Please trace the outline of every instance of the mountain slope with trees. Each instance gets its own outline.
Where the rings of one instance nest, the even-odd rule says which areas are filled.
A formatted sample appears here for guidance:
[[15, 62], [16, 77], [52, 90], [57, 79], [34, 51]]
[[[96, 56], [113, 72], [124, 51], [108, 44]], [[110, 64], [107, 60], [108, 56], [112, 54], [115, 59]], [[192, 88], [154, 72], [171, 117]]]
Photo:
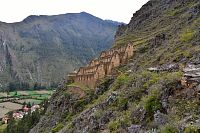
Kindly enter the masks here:
[[17, 82], [41, 83], [44, 85], [49, 85], [52, 83], [60, 81], [67, 73], [73, 71], [74, 69], [86, 64], [90, 59], [98, 55], [100, 51], [110, 47], [113, 41], [115, 32], [117, 28], [120, 23], [116, 22], [112, 22], [98, 18], [89, 14], [85, 12], [79, 13], [72, 13], [60, 15], [50, 16], [43, 16], [45, 15], [37, 16], [32, 15], [28, 17], [21, 22], [15, 23], [6, 23], [0, 22], [0, 84], [4, 85], [7, 83], [12, 81]]

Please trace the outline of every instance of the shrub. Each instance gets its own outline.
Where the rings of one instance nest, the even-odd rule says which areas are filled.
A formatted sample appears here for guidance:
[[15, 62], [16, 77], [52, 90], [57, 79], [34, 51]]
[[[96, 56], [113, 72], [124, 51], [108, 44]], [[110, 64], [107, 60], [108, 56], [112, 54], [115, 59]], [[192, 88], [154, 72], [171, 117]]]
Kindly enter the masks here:
[[108, 125], [108, 129], [109, 127], [110, 132], [114, 132], [118, 131], [119, 126], [120, 128], [120, 123], [119, 119], [111, 121], [110, 121]]
[[148, 51], [148, 47], [144, 46], [144, 47], [139, 48], [139, 53], [142, 53], [140, 54], [147, 52]]
[[130, 125], [131, 125], [131, 112], [129, 111], [126, 111], [122, 112], [123, 114], [121, 118], [121, 126], [124, 127], [124, 126], [127, 127]]
[[162, 105], [159, 98], [160, 97], [160, 93], [159, 93], [158, 89], [154, 89], [150, 94], [143, 98], [144, 103], [144, 107], [147, 112], [148, 112], [150, 120], [151, 118], [152, 120], [153, 115], [155, 111], [160, 110], [162, 109]]
[[152, 73], [151, 75], [151, 79], [146, 82], [143, 86], [143, 87], [147, 89], [148, 87], [152, 85], [157, 83], [160, 77], [161, 76], [156, 73]]
[[124, 83], [128, 83], [129, 79], [129, 77], [123, 73], [119, 75], [117, 79], [117, 82], [121, 83], [119, 84]]
[[119, 87], [123, 85], [127, 85], [128, 84], [130, 79], [129, 78], [126, 74], [122, 73], [117, 77], [117, 79], [115, 81], [113, 87], [112, 85], [113, 90], [115, 90], [119, 88]]
[[128, 99], [124, 97], [119, 97], [117, 103], [120, 110], [127, 110], [128, 108]]

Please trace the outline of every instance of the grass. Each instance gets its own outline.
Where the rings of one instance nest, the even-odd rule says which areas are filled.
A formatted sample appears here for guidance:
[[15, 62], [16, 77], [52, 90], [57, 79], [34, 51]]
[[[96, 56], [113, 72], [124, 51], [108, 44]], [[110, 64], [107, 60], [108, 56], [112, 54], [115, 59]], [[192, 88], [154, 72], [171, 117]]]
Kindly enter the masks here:
[[108, 125], [108, 127], [111, 133], [115, 133], [114, 132], [118, 131], [120, 125], [120, 121], [118, 119], [116, 120], [110, 121]]

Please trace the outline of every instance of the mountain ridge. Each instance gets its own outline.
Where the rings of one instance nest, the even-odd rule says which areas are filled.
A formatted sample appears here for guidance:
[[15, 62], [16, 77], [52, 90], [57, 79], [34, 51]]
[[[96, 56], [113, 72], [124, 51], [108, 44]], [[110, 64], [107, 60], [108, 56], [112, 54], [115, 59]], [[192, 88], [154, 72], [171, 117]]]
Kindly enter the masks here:
[[[8, 22], [0, 21], [0, 23], [7, 24], [13, 24], [20, 23], [24, 21], [26, 21], [26, 19], [34, 18], [51, 17], [61, 16], [68, 15], [72, 15], [83, 14], [94, 17], [100, 19], [102, 18], [98, 17], [89, 13], [88, 13], [84, 11], [81, 12], [73, 13], [66, 13], [54, 15], [30, 15], [26, 17], [20, 21], [14, 22]], [[122, 24], [126, 24], [123, 22], [119, 22], [114, 20], [106, 19], [105, 20], [106, 21], [117, 24], [121, 25]], [[102, 19], [103, 20], [105, 19]]]

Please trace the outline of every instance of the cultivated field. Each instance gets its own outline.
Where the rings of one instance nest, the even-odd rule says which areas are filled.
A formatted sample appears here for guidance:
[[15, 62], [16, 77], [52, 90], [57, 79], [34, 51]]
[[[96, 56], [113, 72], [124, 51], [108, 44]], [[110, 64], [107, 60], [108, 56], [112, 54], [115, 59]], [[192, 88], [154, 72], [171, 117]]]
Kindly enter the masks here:
[[[40, 91], [24, 91], [10, 92], [7, 99], [3, 97], [7, 97], [7, 93], [0, 93], [0, 118], [1, 118], [7, 113], [10, 111], [21, 109], [23, 105], [22, 105], [24, 102], [32, 104], [39, 104], [45, 99], [46, 99], [50, 98], [53, 93], [53, 91], [49, 90], [44, 90]], [[16, 103], [13, 103], [14, 102]]]
[[5, 114], [9, 112], [11, 110], [4, 108], [0, 107], [0, 118], [2, 118]]
[[3, 102], [5, 103], [0, 103], [0, 118], [1, 118], [7, 113], [10, 111], [17, 110], [22, 108], [22, 105], [20, 104], [18, 104], [10, 102]]
[[6, 97], [7, 95], [7, 93], [1, 93], [0, 91], [0, 97]]
[[3, 108], [5, 108], [11, 110], [15, 110], [23, 108], [22, 107], [22, 105], [20, 104], [18, 104], [10, 102], [2, 102], [4, 103], [0, 103], [0, 107]]
[[17, 91], [17, 93], [15, 92], [10, 92], [8, 96], [6, 92], [5, 93], [1, 92], [0, 93], [0, 99], [2, 97], [6, 97], [6, 96], [10, 97], [15, 96], [27, 96], [42, 95], [46, 95], [51, 96], [53, 92], [54, 91], [48, 90], [43, 90], [39, 91]]
[[35, 104], [39, 104], [43, 101], [42, 100], [30, 99], [25, 99], [21, 100], [18, 100], [19, 103], [23, 104], [24, 102], [29, 103], [29, 101], [32, 105], [34, 103]]

